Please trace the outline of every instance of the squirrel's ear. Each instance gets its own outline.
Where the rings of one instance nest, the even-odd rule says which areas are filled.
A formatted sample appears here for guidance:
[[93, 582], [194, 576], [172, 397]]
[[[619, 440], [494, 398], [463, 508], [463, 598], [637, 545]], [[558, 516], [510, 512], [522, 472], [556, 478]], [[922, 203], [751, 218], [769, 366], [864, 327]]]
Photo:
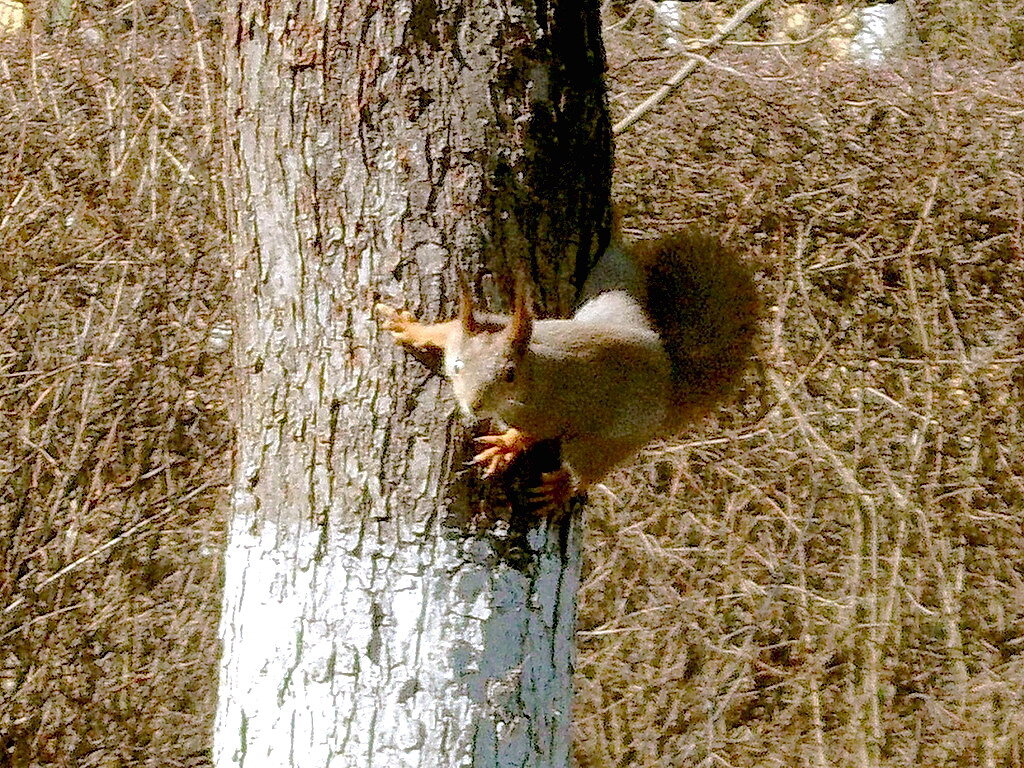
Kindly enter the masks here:
[[517, 358], [524, 356], [529, 345], [532, 333], [533, 321], [533, 315], [530, 305], [530, 294], [528, 284], [522, 271], [518, 271], [516, 277], [516, 283], [513, 315], [507, 329], [510, 355]]
[[480, 326], [474, 314], [472, 292], [468, 278], [465, 272], [459, 267], [457, 267], [457, 273], [459, 289], [459, 319], [462, 329], [468, 334], [475, 334], [479, 332]]

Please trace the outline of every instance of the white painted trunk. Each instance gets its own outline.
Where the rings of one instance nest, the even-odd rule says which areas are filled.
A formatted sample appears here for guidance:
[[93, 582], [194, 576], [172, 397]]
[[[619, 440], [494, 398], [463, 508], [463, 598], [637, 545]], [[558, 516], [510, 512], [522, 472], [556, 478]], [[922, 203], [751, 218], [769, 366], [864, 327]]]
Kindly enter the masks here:
[[323, 543], [318, 530], [266, 524], [254, 531], [241, 515], [233, 522], [225, 565], [224, 657], [216, 732], [215, 766], [297, 766], [378, 766], [385, 768], [456, 766], [512, 766], [561, 767], [569, 765], [573, 632], [578, 571], [579, 524], [572, 525], [564, 559], [558, 537], [539, 527], [529, 538], [535, 549], [528, 571], [511, 567], [478, 539], [460, 540], [418, 531], [419, 546], [387, 544], [371, 532], [352, 530]]
[[581, 561], [578, 514], [557, 525], [509, 514], [510, 506], [482, 502], [464, 467], [468, 443], [445, 385], [377, 329], [370, 308], [380, 298], [403, 304], [432, 320], [451, 299], [454, 257], [469, 271], [509, 272], [513, 258], [544, 279], [549, 304], [568, 303], [572, 288], [563, 277], [581, 273], [600, 248], [598, 233], [607, 221], [610, 138], [600, 79], [603, 68], [596, 5], [578, 0], [547, 3], [542, 11], [523, 0], [474, 0], [442, 10], [430, 3], [349, 0], [347, 4], [239, 1], [228, 27], [229, 201], [236, 272], [237, 444], [221, 630], [223, 643], [214, 753], [216, 767], [482, 767], [560, 768], [568, 764], [575, 597]]

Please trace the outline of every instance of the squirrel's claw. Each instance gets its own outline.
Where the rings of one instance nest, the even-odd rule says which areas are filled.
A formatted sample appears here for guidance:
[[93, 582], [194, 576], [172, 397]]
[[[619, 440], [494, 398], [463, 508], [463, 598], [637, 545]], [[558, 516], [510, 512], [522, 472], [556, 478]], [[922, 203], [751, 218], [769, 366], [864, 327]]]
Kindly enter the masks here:
[[475, 442], [481, 443], [489, 446], [476, 454], [470, 463], [474, 465], [487, 464], [482, 474], [485, 478], [505, 469], [517, 458], [533, 445], [536, 441], [514, 428], [510, 428], [501, 434], [486, 435], [475, 438]]
[[399, 318], [403, 315], [409, 316], [405, 320], [412, 319], [412, 315], [405, 310], [399, 310], [387, 304], [381, 303], [374, 304], [374, 313], [381, 322], [383, 327], [387, 330], [395, 330], [400, 321]]
[[419, 324], [415, 317], [406, 310], [399, 310], [389, 305], [377, 303], [374, 308], [375, 313], [380, 320], [382, 328], [392, 334], [396, 342], [405, 345], [419, 348], [425, 345], [422, 339], [414, 330]]
[[568, 469], [563, 467], [553, 472], [542, 473], [540, 485], [531, 491], [528, 496], [529, 501], [536, 506], [534, 513], [540, 516], [547, 515], [560, 509], [572, 498], [579, 493], [572, 475]]
[[480, 451], [469, 463], [473, 465], [487, 464], [481, 475], [486, 478], [496, 473], [499, 469], [504, 470], [511, 463], [512, 459], [499, 447], [495, 446]]

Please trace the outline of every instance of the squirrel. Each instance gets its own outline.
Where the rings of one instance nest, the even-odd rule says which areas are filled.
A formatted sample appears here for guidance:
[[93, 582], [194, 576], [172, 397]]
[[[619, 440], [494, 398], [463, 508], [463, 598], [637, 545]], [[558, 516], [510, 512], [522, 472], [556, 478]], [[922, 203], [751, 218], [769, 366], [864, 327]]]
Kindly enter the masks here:
[[538, 441], [556, 439], [561, 443], [562, 467], [544, 475], [533, 496], [541, 511], [556, 508], [578, 495], [655, 439], [669, 437], [709, 412], [735, 389], [751, 355], [760, 309], [752, 268], [713, 236], [689, 228], [663, 238], [624, 246], [615, 236], [584, 283], [579, 310], [569, 319], [536, 319], [523, 281], [518, 279], [511, 316], [483, 314], [475, 307], [468, 281], [460, 273], [458, 317], [434, 325], [419, 323], [411, 313], [378, 303], [377, 316], [399, 344], [424, 352], [441, 352], [444, 371], [462, 411], [472, 419], [493, 421], [502, 431], [476, 438], [484, 447], [470, 463], [484, 466], [485, 478], [503, 470]]

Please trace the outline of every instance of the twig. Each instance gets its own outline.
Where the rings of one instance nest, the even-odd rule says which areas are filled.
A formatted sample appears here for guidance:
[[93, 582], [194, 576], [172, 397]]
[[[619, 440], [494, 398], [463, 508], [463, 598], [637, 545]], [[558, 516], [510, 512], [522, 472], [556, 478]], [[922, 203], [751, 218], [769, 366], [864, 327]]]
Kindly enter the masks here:
[[[613, 127], [613, 135], [621, 135], [666, 98], [703, 62], [697, 58], [691, 58], [661, 86], [658, 90], [630, 112], [627, 116]], [[769, 1], [767, 0], [749, 0], [726, 24], [719, 28], [707, 42], [709, 51], [716, 48], [744, 22], [754, 13]]]
[[853, 8], [853, 4], [846, 6], [840, 6], [838, 10], [833, 9], [830, 13], [834, 17], [809, 35], [798, 39], [759, 41], [740, 40], [723, 42], [723, 44], [736, 47], [761, 47], [765, 48], [778, 47], [795, 47], [810, 44], [846, 20]]

